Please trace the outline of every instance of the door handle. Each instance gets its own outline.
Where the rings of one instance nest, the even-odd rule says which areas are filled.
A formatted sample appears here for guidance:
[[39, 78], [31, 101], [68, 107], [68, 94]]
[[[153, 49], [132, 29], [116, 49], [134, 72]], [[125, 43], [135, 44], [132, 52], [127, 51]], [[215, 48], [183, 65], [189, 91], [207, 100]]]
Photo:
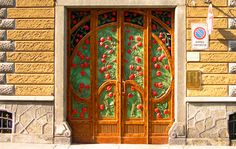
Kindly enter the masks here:
[[126, 91], [126, 86], [125, 81], [122, 81], [123, 87], [122, 95], [125, 95]]

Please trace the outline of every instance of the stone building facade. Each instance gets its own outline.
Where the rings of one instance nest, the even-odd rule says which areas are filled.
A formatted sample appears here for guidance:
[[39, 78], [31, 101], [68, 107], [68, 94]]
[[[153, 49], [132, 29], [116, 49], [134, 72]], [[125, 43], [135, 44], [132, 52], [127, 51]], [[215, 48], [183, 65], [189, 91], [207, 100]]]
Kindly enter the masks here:
[[[77, 1], [73, 0], [0, 0], [0, 101], [0, 110], [4, 110], [13, 113], [13, 128], [12, 133], [0, 133], [0, 141], [5, 142], [61, 143], [66, 144], [71, 143], [71, 129], [67, 122], [66, 67], [66, 47], [67, 41], [66, 14], [69, 8], [86, 8], [90, 7], [99, 8], [109, 7], [114, 8], [132, 7], [130, 8], [175, 8], [175, 84], [174, 105], [175, 121], [169, 132], [169, 144], [214, 145], [230, 145], [228, 130], [228, 116], [236, 111], [235, 93], [236, 91], [236, 27], [235, 23], [236, 11], [236, 4], [235, 0], [212, 0], [214, 19], [214, 29], [210, 37], [209, 49], [202, 51], [193, 51], [191, 48], [191, 23], [204, 23], [207, 16], [208, 4], [203, 0], [160, 0], [156, 1], [150, 0], [138, 0], [134, 1], [130, 0], [105, 0], [102, 3], [95, 0], [88, 1], [84, 0]], [[189, 70], [200, 70], [202, 79], [201, 82], [202, 87], [199, 89], [187, 89], [186, 84], [186, 72]]]

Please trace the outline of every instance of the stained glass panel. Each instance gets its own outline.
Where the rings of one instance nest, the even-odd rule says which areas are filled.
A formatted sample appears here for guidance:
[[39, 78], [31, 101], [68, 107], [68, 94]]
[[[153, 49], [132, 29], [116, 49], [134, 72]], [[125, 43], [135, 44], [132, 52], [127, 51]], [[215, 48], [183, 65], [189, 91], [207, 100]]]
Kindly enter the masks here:
[[99, 107], [100, 111], [100, 117], [103, 118], [114, 118], [115, 116], [115, 86], [113, 85], [109, 85], [105, 87], [105, 91], [104, 89], [100, 95], [100, 103]]
[[127, 117], [130, 118], [142, 118], [142, 113], [143, 109], [142, 98], [140, 94], [135, 88], [134, 86], [128, 86], [126, 89], [127, 94], [125, 95], [127, 95], [126, 100], [127, 98]]
[[161, 96], [166, 93], [171, 84], [172, 79], [170, 71], [170, 66], [167, 55], [165, 51], [157, 42], [154, 38], [152, 38], [153, 44], [152, 42], [151, 53], [151, 90], [152, 96], [153, 98], [157, 98]]
[[84, 18], [85, 18], [85, 17], [90, 15], [90, 11], [72, 11], [71, 14], [70, 18], [71, 17], [70, 21], [71, 20], [70, 25], [71, 29], [73, 27], [78, 23]]
[[169, 118], [170, 114], [169, 105], [168, 106], [168, 101], [164, 101], [166, 102], [158, 103], [154, 104], [153, 110], [154, 108], [153, 115], [153, 119], [162, 119]]
[[117, 12], [115, 11], [111, 11], [113, 12], [109, 12], [102, 14], [98, 15], [98, 26], [99, 26], [109, 23], [116, 22], [117, 20]]
[[97, 61], [98, 67], [98, 87], [102, 85], [105, 82], [109, 80], [114, 80], [118, 77], [116, 75], [117, 67], [117, 31], [116, 26], [110, 26], [103, 28], [98, 31], [98, 57]]
[[143, 88], [144, 86], [144, 62], [143, 58], [144, 54], [144, 48], [143, 31], [139, 29], [129, 26], [125, 26], [124, 30], [125, 34], [123, 35], [125, 36], [124, 38], [125, 56], [123, 60], [124, 64], [125, 74], [124, 72], [125, 78], [125, 80], [134, 80], [137, 84]]
[[125, 11], [124, 14], [124, 18], [125, 22], [135, 24], [141, 26], [145, 25], [144, 24], [144, 16], [141, 14], [134, 12]]
[[152, 33], [154, 33], [163, 43], [168, 50], [171, 56], [171, 36], [169, 32], [163, 27], [158, 23], [157, 22], [153, 20], [152, 23]]
[[77, 100], [73, 99], [72, 107], [72, 111], [71, 111], [73, 118], [84, 119], [88, 119], [89, 115], [88, 114], [88, 105], [86, 103], [75, 101]]
[[172, 21], [171, 23], [172, 18], [171, 20], [172, 14], [172, 12], [171, 11], [159, 10], [155, 10], [157, 11], [152, 11], [152, 15], [159, 19], [164, 23], [171, 28], [172, 27], [171, 25]]
[[72, 85], [74, 92], [77, 95], [81, 98], [86, 98], [90, 97], [91, 91], [90, 92], [91, 86], [91, 81], [90, 77], [91, 73], [90, 68], [90, 38], [88, 38], [84, 40], [84, 41], [78, 48], [76, 52], [76, 54], [73, 58], [72, 65], [71, 63], [70, 81]]

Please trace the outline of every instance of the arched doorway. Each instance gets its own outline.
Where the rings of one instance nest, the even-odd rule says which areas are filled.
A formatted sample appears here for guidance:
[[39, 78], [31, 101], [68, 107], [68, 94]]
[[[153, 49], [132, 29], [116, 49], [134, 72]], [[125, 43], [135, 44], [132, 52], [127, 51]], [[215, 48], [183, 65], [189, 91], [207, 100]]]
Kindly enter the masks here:
[[83, 143], [154, 143], [163, 144], [168, 142], [168, 131], [174, 120], [174, 39], [174, 28], [173, 9], [74, 9], [68, 11], [68, 37], [67, 60], [68, 66], [67, 81], [68, 85], [67, 92], [67, 119], [72, 129], [72, 138], [74, 142]]

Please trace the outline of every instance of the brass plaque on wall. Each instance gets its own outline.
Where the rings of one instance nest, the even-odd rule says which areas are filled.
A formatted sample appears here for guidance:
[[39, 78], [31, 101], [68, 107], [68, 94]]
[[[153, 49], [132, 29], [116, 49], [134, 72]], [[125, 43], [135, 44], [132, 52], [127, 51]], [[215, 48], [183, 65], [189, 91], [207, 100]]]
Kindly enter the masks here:
[[187, 71], [187, 76], [186, 74], [187, 82], [186, 80], [187, 85], [187, 89], [200, 89], [201, 87], [201, 71], [195, 70], [190, 70], [192, 71]]

